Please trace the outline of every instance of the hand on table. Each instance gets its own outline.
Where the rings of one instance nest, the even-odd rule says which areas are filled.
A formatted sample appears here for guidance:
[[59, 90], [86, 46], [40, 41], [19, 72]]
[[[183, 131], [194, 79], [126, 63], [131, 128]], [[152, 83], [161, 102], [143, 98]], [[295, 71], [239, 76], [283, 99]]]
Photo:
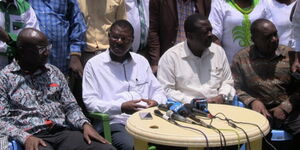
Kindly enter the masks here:
[[210, 98], [208, 98], [207, 101], [209, 103], [215, 103], [220, 104], [224, 103], [224, 98], [220, 95]]

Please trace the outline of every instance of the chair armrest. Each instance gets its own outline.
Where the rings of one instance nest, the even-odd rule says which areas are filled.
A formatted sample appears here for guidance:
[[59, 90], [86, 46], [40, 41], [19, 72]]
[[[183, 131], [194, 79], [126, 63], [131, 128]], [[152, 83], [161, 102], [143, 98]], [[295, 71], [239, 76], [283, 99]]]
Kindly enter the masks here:
[[102, 122], [104, 137], [104, 138], [110, 142], [112, 142], [111, 133], [109, 122], [110, 120], [109, 121], [109, 116], [108, 114], [93, 112], [94, 113], [89, 113], [88, 115], [89, 117], [97, 120], [101, 120]]

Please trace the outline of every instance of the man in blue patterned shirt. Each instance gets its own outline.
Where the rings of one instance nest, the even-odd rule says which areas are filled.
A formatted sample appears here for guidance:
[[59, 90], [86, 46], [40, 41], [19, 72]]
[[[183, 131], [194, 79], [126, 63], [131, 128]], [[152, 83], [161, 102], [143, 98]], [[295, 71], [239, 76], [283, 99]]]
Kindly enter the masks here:
[[83, 68], [80, 59], [81, 51], [85, 46], [85, 40], [84, 40], [86, 28], [85, 22], [80, 10], [78, 4], [77, 0], [28, 0], [35, 12], [40, 26], [40, 30], [45, 33], [48, 38], [52, 44], [51, 52], [49, 58], [49, 62], [57, 67], [65, 74], [67, 74], [69, 68], [76, 73], [82, 77]]
[[[48, 150], [61, 149], [65, 150], [82, 149], [88, 149], [97, 150], [95, 149], [116, 150], [112, 146], [95, 131], [81, 111], [69, 89], [63, 74], [55, 66], [46, 63], [51, 47], [48, 42], [47, 37], [41, 32], [32, 28], [27, 28], [20, 32], [17, 41], [16, 60], [0, 71], [0, 133], [18, 141], [24, 145], [26, 150]], [[72, 131], [71, 128], [73, 127], [83, 131]]]

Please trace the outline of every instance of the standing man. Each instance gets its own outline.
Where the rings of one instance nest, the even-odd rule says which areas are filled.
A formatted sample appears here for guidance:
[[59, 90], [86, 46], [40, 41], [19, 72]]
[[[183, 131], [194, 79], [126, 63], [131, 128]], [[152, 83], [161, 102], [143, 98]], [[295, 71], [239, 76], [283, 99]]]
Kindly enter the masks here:
[[40, 26], [41, 32], [45, 33], [52, 45], [51, 54], [50, 52], [49, 60], [50, 64], [57, 66], [66, 76], [69, 72], [69, 68], [75, 73], [79, 76], [82, 76], [83, 68], [81, 62], [80, 63], [81, 50], [83, 50], [85, 46], [84, 35], [85, 37], [86, 26], [78, 5], [77, 0], [60, 0], [56, 1], [42, 0], [28, 0], [33, 8], [37, 16]]
[[126, 19], [126, 13], [125, 4], [124, 0], [77, 0], [79, 1], [81, 10], [84, 16], [85, 20], [87, 24], [87, 30], [86, 34], [87, 46], [83, 53], [82, 57], [83, 65], [92, 57], [104, 51], [109, 47], [108, 36], [108, 31], [113, 22], [120, 19]]
[[29, 3], [24, 0], [0, 0], [0, 28], [1, 28], [9, 35], [8, 38], [6, 38], [4, 42], [0, 40], [0, 69], [4, 68], [8, 63], [12, 61], [15, 55], [14, 49], [9, 45], [11, 44], [15, 41], [18, 34], [22, 29], [30, 27], [37, 28], [38, 30], [38, 24], [35, 13], [29, 4]]
[[167, 96], [183, 103], [190, 103], [193, 98], [205, 98], [208, 102], [215, 103], [222, 103], [232, 99], [235, 93], [233, 86], [233, 80], [231, 74], [230, 67], [223, 48], [212, 42], [212, 27], [206, 16], [199, 14], [194, 14], [187, 18], [184, 24], [184, 28], [186, 36], [186, 40], [170, 48], [161, 58], [159, 62], [157, 78], [163, 86]]
[[153, 71], [155, 73], [157, 72], [157, 68], [158, 62], [162, 54], [168, 49], [174, 45], [181, 42], [185, 40], [184, 23], [187, 17], [195, 13], [198, 13], [207, 16], [209, 15], [210, 9], [211, 0], [150, 0], [149, 8], [150, 14], [150, 23], [148, 41], [149, 48], [148, 52], [150, 59], [150, 64]]
[[[124, 20], [119, 20], [112, 24], [108, 34], [110, 47], [104, 52], [90, 59], [85, 66], [83, 78], [83, 99], [88, 111], [91, 112], [98, 112], [110, 114], [111, 133], [112, 131], [112, 144], [119, 150], [133, 150], [133, 137], [129, 135], [125, 129], [126, 119], [133, 113], [141, 109], [155, 106], [166, 101], [166, 97], [159, 83], [153, 74], [147, 60], [143, 56], [129, 51], [132, 45], [134, 38], [134, 29], [128, 21]], [[100, 133], [102, 131], [101, 126], [97, 122], [96, 127]]]
[[[52, 150], [56, 149], [71, 150], [79, 149], [102, 150], [116, 150], [109, 143], [96, 132], [81, 111], [69, 89], [63, 74], [54, 66], [46, 63], [51, 45], [46, 37], [43, 33], [32, 28], [26, 28], [20, 32], [17, 40], [16, 59], [10, 64], [2, 70], [0, 72], [0, 133], [23, 144], [26, 150]], [[71, 127], [78, 129], [73, 131]]]
[[[295, 5], [295, 9], [292, 18], [293, 30], [292, 34], [293, 33], [294, 46], [296, 52], [295, 57], [295, 59], [292, 66], [292, 72], [298, 72], [300, 75], [300, 4], [298, 1]], [[300, 80], [300, 76], [299, 74], [299, 78]]]
[[277, 33], [277, 30], [274, 24], [268, 20], [264, 19], [258, 19], [251, 24], [251, 32], [253, 45], [240, 51], [235, 55], [232, 66], [232, 70], [238, 97], [242, 101], [252, 109], [262, 114], [267, 117], [272, 129], [283, 129], [293, 135], [293, 148], [299, 149], [300, 131], [300, 97], [299, 90], [300, 92], [299, 80], [295, 80], [290, 73], [290, 64], [292, 63], [291, 56], [291, 48], [282, 45], [278, 46], [279, 40]]
[[127, 17], [129, 19], [127, 19], [132, 25], [134, 29], [134, 40], [132, 46], [132, 50], [133, 52], [137, 52], [145, 56], [146, 54], [147, 45], [147, 41], [149, 26], [149, 0], [125, 0], [126, 5]]

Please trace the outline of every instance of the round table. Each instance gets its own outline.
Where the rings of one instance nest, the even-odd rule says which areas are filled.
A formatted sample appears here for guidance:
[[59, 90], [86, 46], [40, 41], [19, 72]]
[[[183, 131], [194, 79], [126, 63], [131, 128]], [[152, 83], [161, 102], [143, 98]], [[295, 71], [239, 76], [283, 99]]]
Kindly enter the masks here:
[[[145, 109], [135, 113], [129, 117], [127, 121], [126, 130], [134, 137], [135, 141], [135, 150], [146, 150], [148, 146], [147, 142], [148, 143], [152, 143], [172, 146], [187, 147], [191, 150], [202, 150], [206, 145], [206, 140], [203, 134], [199, 132], [185, 128], [179, 127], [163, 119], [154, 115], [154, 111], [158, 107], [154, 107]], [[256, 124], [259, 128], [253, 125], [245, 124], [235, 124], [244, 130], [247, 134], [249, 138], [250, 142], [251, 149], [261, 150], [262, 138], [263, 136], [259, 129], [260, 128], [264, 135], [267, 135], [270, 130], [269, 123], [267, 119], [262, 115], [252, 110], [240, 107], [233, 106], [229, 105], [217, 104], [209, 104], [208, 109], [212, 115], [215, 115], [218, 113], [222, 113], [228, 118], [238, 122], [244, 122]], [[233, 145], [242, 144], [247, 142], [246, 136], [242, 130], [237, 128], [233, 128], [229, 126], [227, 122], [219, 119], [215, 118], [212, 123], [213, 126], [221, 130], [225, 137], [226, 141], [226, 145]], [[176, 121], [181, 125], [195, 128], [204, 132], [207, 137], [209, 143], [209, 147], [217, 147], [221, 146], [220, 137], [217, 131], [200, 126]], [[150, 120], [142, 120], [139, 115], [140, 112], [150, 112], [154, 118]], [[203, 117], [197, 117], [207, 123], [210, 123], [210, 119]], [[221, 115], [217, 115], [222, 118], [225, 118]], [[165, 114], [162, 110], [161, 112]], [[223, 144], [224, 147], [224, 141]]]

